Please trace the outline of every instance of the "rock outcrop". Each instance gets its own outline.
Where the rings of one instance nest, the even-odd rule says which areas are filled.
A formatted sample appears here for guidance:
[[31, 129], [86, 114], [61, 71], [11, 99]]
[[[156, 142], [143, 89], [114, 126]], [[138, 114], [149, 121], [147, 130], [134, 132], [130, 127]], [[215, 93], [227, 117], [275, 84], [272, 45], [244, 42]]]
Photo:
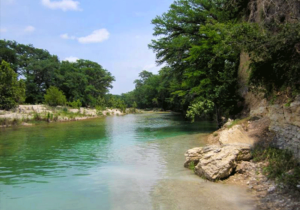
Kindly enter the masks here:
[[238, 161], [246, 160], [250, 160], [252, 156], [250, 150], [250, 146], [241, 144], [235, 145], [224, 145], [222, 146], [214, 145], [203, 147], [199, 147], [188, 150], [185, 155], [186, 159], [184, 166], [188, 168], [191, 164], [195, 164], [195, 173], [200, 176], [207, 178], [209, 180], [214, 180], [228, 178], [226, 177], [230, 176], [237, 166]]
[[227, 144], [244, 143], [245, 144], [253, 145], [255, 141], [254, 138], [249, 137], [244, 129], [241, 125], [236, 125], [229, 129], [226, 129], [220, 132], [220, 134], [219, 141], [222, 145]]
[[298, 96], [293, 102], [289, 104], [275, 105], [269, 105], [266, 103], [262, 103], [257, 107], [251, 110], [250, 115], [252, 116], [267, 117], [270, 119], [270, 123], [269, 130], [275, 133], [276, 137], [274, 143], [277, 146], [282, 149], [287, 149], [293, 152], [294, 156], [300, 161], [300, 96]]

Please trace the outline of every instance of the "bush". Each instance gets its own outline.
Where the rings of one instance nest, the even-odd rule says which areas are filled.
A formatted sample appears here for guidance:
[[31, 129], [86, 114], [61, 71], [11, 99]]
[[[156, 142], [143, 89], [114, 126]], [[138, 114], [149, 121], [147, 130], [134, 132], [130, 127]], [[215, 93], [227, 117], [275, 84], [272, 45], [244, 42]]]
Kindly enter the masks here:
[[67, 106], [68, 105], [73, 108], [80, 108], [82, 105], [81, 101], [78, 99], [77, 101], [69, 102], [67, 102]]
[[57, 87], [51, 86], [47, 91], [45, 95], [44, 94], [45, 101], [47, 104], [51, 106], [64, 105], [66, 104], [66, 98], [62, 91], [60, 91]]

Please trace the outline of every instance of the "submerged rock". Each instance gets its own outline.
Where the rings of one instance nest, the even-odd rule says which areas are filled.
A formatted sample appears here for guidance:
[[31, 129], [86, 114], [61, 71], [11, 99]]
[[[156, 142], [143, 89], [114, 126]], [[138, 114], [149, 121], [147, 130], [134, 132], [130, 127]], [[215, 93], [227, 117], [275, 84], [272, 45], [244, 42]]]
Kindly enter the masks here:
[[241, 144], [237, 145], [226, 145], [220, 146], [214, 145], [203, 147], [199, 147], [188, 150], [185, 155], [186, 157], [186, 161], [184, 165], [185, 167], [189, 167], [192, 162], [194, 163], [195, 167], [195, 173], [200, 176], [208, 179], [209, 180], [214, 180], [228, 178], [226, 177], [230, 176], [235, 169], [238, 161], [246, 160], [250, 160], [252, 158], [250, 149], [250, 145], [244, 145]]

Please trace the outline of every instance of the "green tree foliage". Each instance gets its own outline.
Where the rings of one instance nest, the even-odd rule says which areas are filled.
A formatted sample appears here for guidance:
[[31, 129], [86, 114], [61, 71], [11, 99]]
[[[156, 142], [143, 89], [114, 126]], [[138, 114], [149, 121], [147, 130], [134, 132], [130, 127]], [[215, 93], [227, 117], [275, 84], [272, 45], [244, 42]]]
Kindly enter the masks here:
[[224, 35], [223, 31], [227, 28], [215, 28], [213, 23], [226, 23], [234, 20], [234, 16], [240, 13], [242, 7], [240, 1], [218, 0], [213, 1], [203, 0], [180, 0], [174, 2], [170, 7], [169, 11], [161, 16], [155, 18], [152, 22], [155, 26], [153, 35], [160, 36], [157, 40], [153, 40], [149, 46], [156, 52], [158, 63], [167, 63], [168, 67], [168, 73], [172, 78], [170, 82], [171, 99], [175, 100], [184, 112], [190, 105], [195, 104], [195, 108], [202, 101], [211, 101], [218, 119], [222, 115], [230, 115], [237, 111], [236, 105], [239, 98], [236, 92], [237, 86], [237, 72], [239, 64], [239, 52], [229, 46], [221, 55], [218, 51], [218, 46], [224, 41]]
[[52, 86], [48, 89], [47, 90], [45, 96], [44, 94], [45, 101], [48, 105], [53, 106], [61, 105], [65, 105], [67, 100], [66, 101], [66, 97], [63, 92], [56, 87]]
[[31, 104], [43, 102], [46, 91], [48, 89], [53, 85], [63, 91], [68, 101], [80, 101], [83, 106], [88, 106], [92, 107], [96, 106], [98, 97], [104, 97], [112, 86], [112, 82], [115, 80], [111, 73], [106, 70], [100, 65], [94, 62], [87, 60], [79, 60], [75, 63], [71, 63], [67, 61], [60, 62], [56, 55], [52, 55], [46, 50], [34, 48], [32, 45], [25, 45], [12, 41], [0, 40], [0, 60], [7, 60], [11, 65], [15, 72], [25, 79], [26, 87], [26, 102]]
[[78, 99], [78, 100], [70, 102], [67, 102], [67, 105], [73, 108], [80, 108], [82, 105], [81, 101]]
[[55, 81], [56, 73], [59, 68], [60, 63], [56, 55], [51, 55], [48, 51], [41, 49], [35, 48], [31, 45], [27, 45], [19, 44], [14, 41], [10, 41], [0, 40], [0, 60], [5, 60], [6, 58], [12, 66], [15, 71], [21, 76], [26, 78], [26, 103], [39, 103], [43, 102], [45, 93], [47, 89], [51, 86], [55, 85]]
[[84, 106], [91, 106], [93, 107], [97, 105], [97, 101], [98, 97], [104, 97], [104, 95], [108, 93], [108, 90], [112, 87], [111, 83], [115, 80], [111, 73], [106, 70], [100, 65], [94, 62], [86, 60], [78, 60], [77, 62], [71, 63], [67, 61], [63, 61], [59, 70], [59, 75], [57, 78], [57, 86], [65, 93], [68, 100], [71, 101], [76, 100], [80, 100]]
[[22, 103], [24, 101], [25, 95], [25, 84], [23, 80], [18, 81], [17, 76], [17, 75], [7, 62], [6, 63], [3, 59], [1, 62], [0, 69], [0, 109], [5, 109], [7, 110], [15, 107], [18, 103]]
[[140, 79], [135, 80], [135, 98], [137, 102], [139, 107], [144, 108], [154, 107], [153, 106], [153, 100], [156, 96], [158, 91], [157, 88], [159, 85], [159, 77], [156, 75], [154, 75], [150, 72], [143, 70], [139, 75]]
[[132, 91], [125, 93], [121, 94], [121, 99], [123, 100], [127, 107], [132, 107], [132, 106], [134, 103], [136, 99], [135, 98], [135, 92], [133, 91]]
[[194, 121], [196, 116], [199, 116], [207, 114], [213, 111], [214, 107], [214, 103], [212, 101], [206, 100], [204, 101], [202, 101], [192, 104], [189, 108], [187, 112], [187, 117], [191, 118], [192, 120], [193, 121]]

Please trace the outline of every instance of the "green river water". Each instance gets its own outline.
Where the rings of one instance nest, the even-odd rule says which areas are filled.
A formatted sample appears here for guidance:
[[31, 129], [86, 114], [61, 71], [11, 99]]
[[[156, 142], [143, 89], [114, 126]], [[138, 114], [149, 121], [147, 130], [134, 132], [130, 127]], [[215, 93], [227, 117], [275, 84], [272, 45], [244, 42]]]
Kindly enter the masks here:
[[161, 209], [213, 209], [227, 210], [254, 209], [251, 195], [241, 188], [222, 184], [207, 182], [196, 176], [189, 170], [183, 167], [185, 151], [190, 148], [203, 145], [204, 136], [215, 129], [215, 125], [208, 122], [197, 122], [192, 124], [182, 119], [179, 115], [165, 114], [142, 114], [138, 115], [113, 116], [90, 120], [73, 122], [42, 124], [30, 127], [7, 128], [0, 130], [0, 210], [69, 210], [130, 209], [134, 210]]

